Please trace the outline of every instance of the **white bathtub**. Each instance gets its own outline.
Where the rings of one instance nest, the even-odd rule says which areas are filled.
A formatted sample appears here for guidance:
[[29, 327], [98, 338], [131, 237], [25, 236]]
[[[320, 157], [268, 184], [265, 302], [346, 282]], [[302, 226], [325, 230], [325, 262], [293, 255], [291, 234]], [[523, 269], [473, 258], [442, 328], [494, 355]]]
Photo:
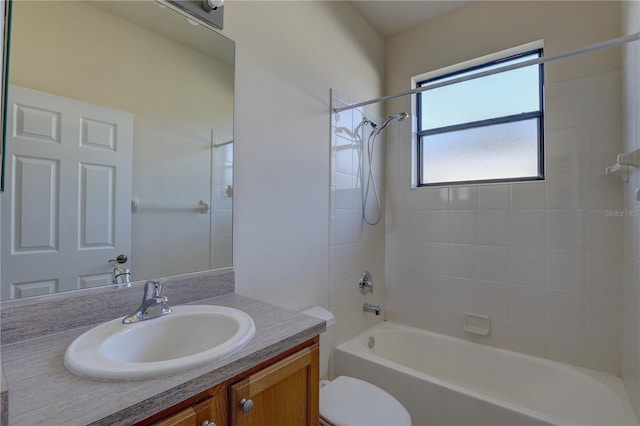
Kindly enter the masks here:
[[[389, 322], [383, 322], [337, 347], [335, 351], [335, 373], [363, 379], [384, 389], [396, 397], [409, 410], [414, 426], [429, 425], [537, 425], [542, 424], [565, 425], [639, 425], [621, 382], [616, 377], [506, 350], [478, 344], [447, 336]], [[367, 346], [370, 337], [376, 340], [372, 350]]]

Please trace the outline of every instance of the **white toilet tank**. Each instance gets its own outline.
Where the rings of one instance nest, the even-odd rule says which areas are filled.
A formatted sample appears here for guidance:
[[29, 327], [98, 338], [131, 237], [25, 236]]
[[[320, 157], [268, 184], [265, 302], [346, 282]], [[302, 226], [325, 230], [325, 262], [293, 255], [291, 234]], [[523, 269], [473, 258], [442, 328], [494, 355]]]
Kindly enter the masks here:
[[317, 318], [325, 320], [326, 324], [326, 331], [320, 334], [319, 362], [320, 378], [326, 377], [329, 365], [329, 358], [334, 341], [334, 334], [335, 316], [329, 311], [319, 306], [315, 306], [300, 312], [302, 313]]

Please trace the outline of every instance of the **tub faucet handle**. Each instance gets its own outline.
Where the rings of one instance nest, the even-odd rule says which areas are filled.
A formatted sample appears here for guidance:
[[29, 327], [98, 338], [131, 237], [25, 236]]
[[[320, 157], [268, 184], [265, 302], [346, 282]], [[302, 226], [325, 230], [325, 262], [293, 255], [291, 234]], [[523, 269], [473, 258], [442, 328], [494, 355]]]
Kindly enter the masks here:
[[360, 280], [358, 283], [360, 291], [362, 294], [373, 293], [373, 287], [372, 276], [370, 272], [366, 271], [364, 271]]

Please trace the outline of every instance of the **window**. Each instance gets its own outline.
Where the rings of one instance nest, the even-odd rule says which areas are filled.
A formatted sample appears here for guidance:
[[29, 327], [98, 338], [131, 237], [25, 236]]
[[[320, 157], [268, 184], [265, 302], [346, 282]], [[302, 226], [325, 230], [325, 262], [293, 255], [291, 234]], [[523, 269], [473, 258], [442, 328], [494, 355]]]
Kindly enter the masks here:
[[[542, 96], [543, 92], [543, 64], [536, 64], [427, 90], [417, 94], [418, 140], [417, 146], [418, 186], [537, 180], [544, 179], [543, 130]], [[453, 72], [444, 72], [437, 76], [418, 81], [415, 87], [422, 87], [541, 57], [542, 48], [519, 53], [507, 55], [472, 66], [467, 66]]]

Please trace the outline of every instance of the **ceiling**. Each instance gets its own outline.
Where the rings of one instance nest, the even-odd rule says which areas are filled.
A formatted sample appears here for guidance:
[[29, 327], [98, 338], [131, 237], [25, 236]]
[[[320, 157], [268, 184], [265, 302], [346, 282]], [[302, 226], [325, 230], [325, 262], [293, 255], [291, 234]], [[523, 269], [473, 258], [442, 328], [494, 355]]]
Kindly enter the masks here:
[[350, 2], [376, 30], [380, 32], [383, 36], [388, 37], [441, 15], [445, 14], [453, 10], [471, 3], [471, 1], [455, 0], [351, 0]]

